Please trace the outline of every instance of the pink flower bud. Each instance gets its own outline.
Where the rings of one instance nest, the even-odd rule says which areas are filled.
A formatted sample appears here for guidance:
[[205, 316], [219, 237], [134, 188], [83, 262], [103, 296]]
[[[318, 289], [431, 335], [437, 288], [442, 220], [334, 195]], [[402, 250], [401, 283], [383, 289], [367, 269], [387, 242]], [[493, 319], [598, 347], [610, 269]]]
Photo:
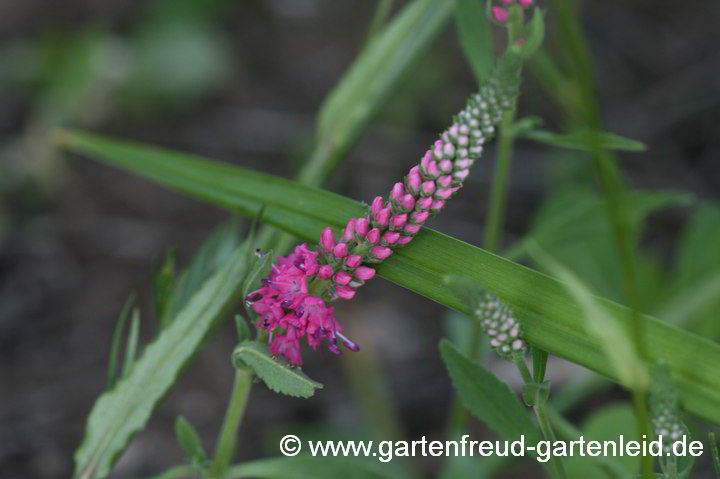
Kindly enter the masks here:
[[373, 201], [371, 207], [371, 211], [374, 217], [384, 206], [384, 200], [382, 196], [377, 196]]
[[369, 222], [367, 218], [359, 218], [356, 222], [355, 227], [355, 231], [359, 236], [364, 237], [367, 233], [369, 229]]
[[351, 241], [354, 237], [355, 231], [355, 224], [357, 220], [354, 218], [349, 220], [347, 225], [343, 232], [343, 241], [347, 242]]
[[415, 234], [420, 230], [421, 226], [422, 225], [414, 224], [409, 224], [405, 226], [404, 231], [411, 234]]
[[378, 213], [375, 214], [375, 221], [382, 226], [387, 226], [392, 212], [392, 209], [389, 207], [381, 209]]
[[352, 299], [355, 295], [356, 291], [352, 288], [347, 286], [337, 286], [336, 289], [336, 294], [340, 297], [347, 300]]
[[503, 23], [507, 22], [509, 18], [509, 11], [501, 7], [493, 7], [492, 9], [492, 13], [495, 20], [499, 22]]
[[430, 195], [435, 192], [436, 186], [434, 182], [435, 181], [427, 181], [423, 183], [422, 184], [422, 188], [423, 194], [428, 195]]
[[418, 170], [417, 165], [410, 170], [410, 171], [407, 177], [407, 184], [409, 189], [411, 193], [417, 194], [420, 190], [422, 184], [422, 180]]
[[400, 236], [400, 232], [395, 232], [387, 231], [382, 237], [383, 242], [387, 244], [391, 245], [397, 242]]
[[327, 226], [323, 231], [321, 237], [321, 243], [324, 249], [329, 252], [334, 248], [335, 244], [335, 240], [332, 228]]
[[429, 213], [426, 211], [417, 211], [413, 213], [411, 218], [414, 223], [424, 223], [427, 219], [429, 217]]
[[432, 204], [433, 200], [431, 197], [420, 198], [416, 203], [417, 209], [422, 210], [426, 210], [430, 208]]
[[415, 206], [415, 199], [411, 194], [407, 194], [402, 197], [401, 202], [400, 202], [402, 207], [407, 210], [412, 210]]
[[406, 214], [399, 214], [401, 215], [396, 215], [392, 217], [392, 226], [400, 228], [400, 227], [404, 226], [407, 222], [408, 215]]
[[444, 207], [445, 203], [446, 202], [441, 200], [437, 200], [433, 202], [430, 209], [434, 212], [436, 212], [440, 210]]
[[451, 143], [446, 143], [443, 148], [443, 152], [446, 156], [450, 156], [450, 157], [454, 156], [455, 152], [455, 148], [453, 144]]
[[398, 240], [398, 244], [403, 245], [405, 245], [411, 242], [413, 238], [412, 236], [403, 236]]
[[329, 265], [325, 265], [320, 267], [318, 271], [317, 276], [323, 279], [329, 279], [333, 274], [333, 268]]
[[521, 6], [526, 7], [532, 5], [533, 1], [534, 0], [518, 0], [518, 2]]
[[403, 196], [405, 192], [404, 191], [404, 184], [401, 182], [397, 182], [393, 187], [391, 194], [391, 198], [392, 198], [397, 201], [399, 201]]
[[452, 185], [452, 176], [450, 175], [446, 175], [439, 178], [438, 178], [437, 182], [440, 186], [444, 187], [448, 187]]
[[333, 253], [336, 258], [343, 258], [347, 256], [348, 252], [348, 248], [346, 243], [338, 243], [333, 249]]
[[343, 271], [339, 271], [341, 272], [336, 273], [334, 279], [337, 285], [346, 285], [352, 280], [352, 276], [348, 273]]
[[372, 254], [375, 258], [380, 259], [385, 259], [392, 255], [393, 251], [388, 247], [382, 246], [377, 246], [372, 249]]
[[451, 160], [444, 160], [440, 162], [439, 166], [441, 171], [447, 173], [452, 172], [453, 164]]
[[365, 281], [372, 279], [376, 273], [375, 269], [364, 266], [360, 266], [355, 272], [355, 276], [359, 279]]
[[371, 244], [377, 244], [380, 239], [381, 233], [380, 235], [380, 231], [378, 228], [374, 228], [368, 232], [366, 238], [367, 241]]
[[464, 169], [456, 171], [453, 175], [454, 177], [460, 179], [460, 180], [464, 180], [469, 174], [469, 169]]
[[435, 197], [444, 200], [449, 199], [453, 192], [452, 188], [442, 188], [435, 192]]
[[362, 257], [359, 255], [351, 255], [347, 258], [346, 262], [347, 266], [351, 268], [355, 268], [359, 266], [362, 262]]
[[428, 150], [421, 161], [421, 167], [426, 171], [430, 162], [433, 158], [432, 153], [430, 150]]
[[461, 168], [468, 168], [472, 166], [473, 162], [474, 161], [468, 158], [461, 158], [463, 159], [456, 160], [455, 165], [456, 167]]

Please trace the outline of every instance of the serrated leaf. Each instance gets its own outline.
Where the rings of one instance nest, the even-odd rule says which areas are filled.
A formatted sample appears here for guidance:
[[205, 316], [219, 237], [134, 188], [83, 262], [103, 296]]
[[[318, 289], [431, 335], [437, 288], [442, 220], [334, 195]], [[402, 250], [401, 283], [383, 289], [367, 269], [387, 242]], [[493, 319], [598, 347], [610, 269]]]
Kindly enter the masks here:
[[235, 348], [232, 356], [235, 367], [247, 367], [253, 370], [258, 377], [272, 390], [279, 393], [297, 397], [307, 398], [313, 396], [316, 389], [321, 389], [323, 385], [309, 378], [297, 367], [293, 366], [282, 358], [274, 358], [270, 356], [266, 345], [251, 341], [246, 341]]
[[340, 477], [344, 479], [386, 479], [390, 477], [379, 466], [356, 460], [346, 458], [326, 457], [316, 457], [298, 456], [250, 461], [230, 468], [223, 477], [223, 479], [242, 479], [246, 478], [267, 479], [336, 479]]
[[175, 435], [178, 442], [190, 460], [196, 463], [201, 463], [207, 459], [207, 455], [202, 444], [199, 434], [188, 420], [182, 416], [178, 416], [175, 422]]
[[86, 479], [107, 476], [113, 463], [126, 448], [131, 437], [145, 426], [154, 408], [175, 382], [184, 366], [197, 351], [207, 333], [216, 322], [225, 315], [234, 302], [247, 271], [248, 243], [237, 249], [227, 260], [225, 265], [208, 279], [180, 312], [170, 326], [163, 330], [153, 342], [149, 344], [135, 364], [131, 374], [117, 383], [114, 389], [101, 395], [95, 403], [88, 419], [85, 436], [81, 445], [75, 453], [75, 478]]
[[489, 75], [493, 65], [493, 40], [491, 34], [491, 29], [480, 0], [455, 0], [456, 7], [455, 12], [455, 20], [457, 28], [459, 41], [467, 59], [471, 66], [478, 82], [484, 82]]
[[[469, 313], [467, 306], [453, 294], [443, 282], [443, 276], [459, 272], [486, 287], [511, 306], [524, 327], [524, 334], [529, 343], [591, 369], [614, 380], [618, 378], [599, 341], [587, 332], [580, 318], [583, 312], [560, 281], [428, 228], [423, 228], [409, 247], [398, 251], [377, 267], [378, 275], [460, 312]], [[324, 227], [344, 228], [349, 218], [365, 215], [367, 206], [348, 198], [271, 175], [194, 156], [78, 132], [60, 131], [55, 140], [66, 149], [87, 155], [111, 165], [140, 174], [178, 191], [253, 218], [264, 203], [267, 207], [262, 221], [309, 241], [316, 241]], [[720, 345], [649, 316], [644, 316], [648, 360], [664, 358], [675, 372], [685, 409], [720, 424], [720, 376], [714, 373], [720, 361]], [[615, 315], [624, 328], [630, 328], [630, 314], [627, 308], [606, 299], [594, 298]], [[696, 364], [708, 364], [714, 367], [696, 368]]]
[[508, 440], [517, 440], [523, 434], [529, 444], [533, 444], [540, 439], [540, 433], [530, 417], [526, 408], [504, 382], [500, 381], [496, 376], [480, 365], [471, 361], [461, 353], [456, 348], [450, 341], [443, 339], [440, 343], [440, 349], [441, 355], [452, 381], [453, 386], [467, 410], [477, 418], [485, 423], [499, 435]]
[[542, 130], [527, 130], [519, 134], [519, 136], [542, 143], [557, 147], [579, 150], [589, 152], [594, 152], [600, 149], [641, 152], [648, 150], [644, 143], [626, 138], [609, 132], [587, 131], [579, 131], [568, 133], [558, 133]]

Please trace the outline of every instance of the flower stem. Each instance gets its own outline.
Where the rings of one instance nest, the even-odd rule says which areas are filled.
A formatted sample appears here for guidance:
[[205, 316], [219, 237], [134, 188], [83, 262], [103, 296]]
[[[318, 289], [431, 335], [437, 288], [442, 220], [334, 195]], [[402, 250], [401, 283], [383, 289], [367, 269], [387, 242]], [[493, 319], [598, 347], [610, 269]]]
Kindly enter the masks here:
[[236, 447], [238, 430], [240, 426], [246, 407], [252, 383], [252, 371], [244, 369], [237, 369], [235, 375], [232, 392], [221, 430], [217, 440], [215, 451], [210, 470], [209, 477], [216, 478], [221, 478], [229, 466], [233, 458]]

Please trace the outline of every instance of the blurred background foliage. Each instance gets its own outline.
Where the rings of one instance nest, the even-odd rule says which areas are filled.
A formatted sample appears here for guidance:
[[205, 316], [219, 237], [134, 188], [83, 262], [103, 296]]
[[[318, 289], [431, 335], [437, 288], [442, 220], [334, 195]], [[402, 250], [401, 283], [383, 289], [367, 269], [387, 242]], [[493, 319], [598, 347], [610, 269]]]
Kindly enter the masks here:
[[[291, 177], [311, 150], [318, 107], [366, 43], [379, 2], [312, 0], [158, 0], [147, 2], [29, 2], [0, 2], [0, 336], [0, 469], [5, 477], [68, 477], [89, 409], [106, 384], [107, 359], [117, 315], [131, 290], [150, 291], [153, 276], [172, 246], [178, 264], [185, 265], [212, 227], [227, 218], [225, 213], [96, 164], [63, 159], [49, 144], [49, 132], [58, 125], [70, 125], [167, 146]], [[607, 130], [646, 143], [648, 152], [619, 154], [621, 169], [634, 190], [629, 204], [641, 309], [717, 341], [720, 337], [720, 165], [720, 111], [719, 4], [711, 2], [602, 1], [548, 2], [546, 51], [571, 73], [572, 46], [560, 41], [553, 10], [576, 5], [592, 55], [597, 97]], [[303, 438], [350, 438], [441, 437], [451, 389], [435, 343], [445, 330], [461, 339], [468, 322], [409, 292], [377, 279], [353, 302], [340, 306], [340, 315], [365, 352], [337, 360], [319, 354], [309, 359], [308, 374], [327, 385], [321, 394], [303, 402], [254, 388], [241, 438], [241, 459], [277, 455], [277, 439], [289, 430]], [[515, 261], [530, 262], [526, 248], [531, 238], [582, 279], [597, 294], [623, 302], [622, 269], [589, 158], [581, 152], [519, 140], [514, 151], [503, 253]], [[476, 85], [472, 70], [461, 50], [451, 15], [446, 27], [387, 100], [326, 187], [355, 199], [367, 199], [382, 192], [416, 160]], [[157, 472], [183, 459], [172, 432], [176, 415], [188, 417], [205, 441], [211, 441], [221, 422], [232, 374], [228, 358], [237, 337], [228, 323], [189, 370], [118, 464], [117, 477]], [[603, 426], [627, 424], [625, 395], [608, 384], [589, 381], [581, 369], [557, 360], [548, 370], [561, 406], [572, 420], [604, 437]], [[549, 86], [546, 66], [539, 60], [528, 68], [519, 113], [539, 115], [553, 131], [570, 130], [582, 121], [582, 113], [564, 114], [558, 104], [572, 111], [579, 85]], [[471, 173], [468, 186], [432, 226], [472, 244], [482, 244], [491, 169], [489, 162]], [[151, 295], [139, 294], [140, 338], [151, 338], [163, 323], [154, 321]], [[457, 478], [475, 462], [423, 460], [418, 465]], [[505, 470], [506, 476], [541, 474], [537, 466], [524, 463]], [[189, 283], [207, 275], [207, 261], [195, 261], [187, 275]], [[498, 362], [496, 372], [517, 387], [517, 379]], [[389, 2], [393, 14], [408, 2]], [[588, 389], [598, 392], [582, 403], [572, 397], [586, 397]], [[390, 464], [405, 476], [401, 460]], [[488, 433], [474, 423], [477, 437]]]

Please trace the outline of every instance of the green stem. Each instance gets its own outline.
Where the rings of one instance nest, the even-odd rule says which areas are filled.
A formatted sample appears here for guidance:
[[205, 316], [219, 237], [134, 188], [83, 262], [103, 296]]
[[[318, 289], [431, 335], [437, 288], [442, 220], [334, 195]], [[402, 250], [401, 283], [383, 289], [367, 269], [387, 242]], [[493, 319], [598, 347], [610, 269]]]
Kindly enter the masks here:
[[246, 407], [252, 383], [252, 371], [244, 369], [237, 369], [235, 375], [232, 392], [221, 430], [216, 445], [215, 452], [211, 466], [209, 477], [216, 478], [221, 478], [229, 466], [233, 458], [236, 448], [238, 430], [242, 420]]
[[[551, 424], [548, 412], [548, 405], [545, 399], [536, 395], [533, 410], [544, 439], [553, 443], [557, 441], [557, 438]], [[515, 354], [514, 360], [526, 386], [534, 382], [531, 372], [528, 368], [523, 355]], [[559, 457], [554, 457], [549, 461], [549, 466], [553, 477], [563, 479], [567, 479], [567, 474], [562, 461]]]

